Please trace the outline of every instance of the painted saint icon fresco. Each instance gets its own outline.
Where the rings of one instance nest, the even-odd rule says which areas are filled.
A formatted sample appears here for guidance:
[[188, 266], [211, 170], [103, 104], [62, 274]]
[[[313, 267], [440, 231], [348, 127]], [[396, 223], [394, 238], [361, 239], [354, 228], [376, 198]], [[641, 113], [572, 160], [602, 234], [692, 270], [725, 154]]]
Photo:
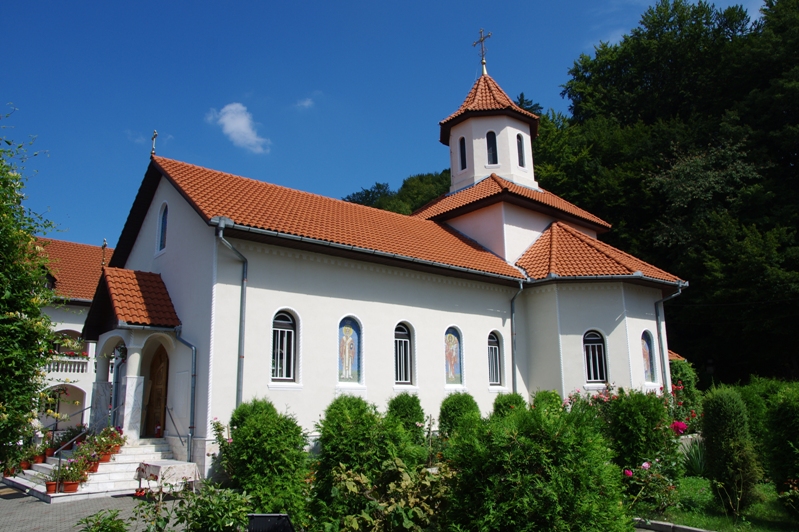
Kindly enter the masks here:
[[642, 335], [641, 343], [642, 345], [645, 379], [648, 382], [655, 382], [655, 368], [654, 353], [652, 347], [652, 337], [646, 330]]
[[360, 328], [357, 321], [351, 318], [345, 318], [340, 322], [339, 329], [339, 345], [338, 360], [339, 368], [338, 373], [340, 382], [360, 382]]
[[461, 343], [459, 332], [454, 328], [448, 328], [445, 334], [445, 352], [446, 374], [446, 384], [462, 384]]

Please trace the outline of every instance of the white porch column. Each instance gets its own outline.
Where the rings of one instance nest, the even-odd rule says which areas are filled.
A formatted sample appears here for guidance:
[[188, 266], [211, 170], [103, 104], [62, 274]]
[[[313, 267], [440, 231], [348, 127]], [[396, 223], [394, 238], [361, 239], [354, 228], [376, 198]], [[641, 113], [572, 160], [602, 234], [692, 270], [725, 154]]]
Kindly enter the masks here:
[[108, 412], [111, 401], [112, 386], [108, 379], [110, 361], [108, 356], [101, 352], [97, 352], [95, 358], [97, 367], [96, 372], [95, 381], [92, 386], [92, 393], [90, 417], [89, 423], [92, 428], [99, 431], [107, 425], [108, 421]]
[[142, 346], [127, 346], [127, 358], [125, 366], [126, 372], [125, 376], [120, 378], [121, 392], [119, 397], [124, 401], [122, 422], [122, 426], [129, 442], [137, 441], [140, 437], [143, 399], [144, 377], [140, 375]]

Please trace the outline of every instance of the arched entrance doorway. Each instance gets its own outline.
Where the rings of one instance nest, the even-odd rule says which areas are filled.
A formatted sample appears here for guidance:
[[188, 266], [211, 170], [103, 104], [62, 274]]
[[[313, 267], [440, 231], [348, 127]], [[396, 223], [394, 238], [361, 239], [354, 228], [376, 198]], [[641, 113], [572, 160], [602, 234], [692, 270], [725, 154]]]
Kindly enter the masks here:
[[150, 366], [149, 381], [145, 388], [145, 410], [144, 437], [162, 437], [164, 432], [166, 411], [168, 370], [169, 362], [164, 346], [159, 346], [153, 356]]

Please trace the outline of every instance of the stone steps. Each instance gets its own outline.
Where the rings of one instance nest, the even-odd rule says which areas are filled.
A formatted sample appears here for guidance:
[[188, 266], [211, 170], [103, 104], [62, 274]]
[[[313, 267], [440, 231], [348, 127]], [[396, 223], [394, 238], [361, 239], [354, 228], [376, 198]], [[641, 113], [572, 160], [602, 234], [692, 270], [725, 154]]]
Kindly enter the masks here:
[[[141, 486], [136, 477], [136, 470], [141, 462], [168, 461], [174, 458], [169, 446], [164, 439], [145, 439], [133, 444], [123, 446], [118, 454], [112, 455], [110, 462], [100, 463], [97, 473], [90, 473], [88, 481], [81, 484], [77, 493], [71, 494], [60, 493], [47, 495], [44, 483], [46, 478], [58, 464], [58, 457], [49, 457], [45, 463], [32, 465], [32, 469], [23, 471], [14, 477], [4, 479], [5, 483], [22, 490], [46, 502], [51, 503], [105, 496], [132, 493]], [[70, 459], [72, 451], [64, 451], [62, 461]], [[147, 486], [147, 482], [143, 482], [142, 486]]]

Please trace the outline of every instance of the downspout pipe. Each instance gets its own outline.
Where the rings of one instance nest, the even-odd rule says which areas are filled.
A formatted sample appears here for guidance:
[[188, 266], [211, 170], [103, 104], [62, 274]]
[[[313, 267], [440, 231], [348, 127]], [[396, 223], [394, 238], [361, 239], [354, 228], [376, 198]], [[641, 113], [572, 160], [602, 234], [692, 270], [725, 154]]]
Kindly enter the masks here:
[[196, 347], [181, 337], [182, 327], [179, 326], [175, 328], [176, 339], [181, 343], [191, 349], [192, 356], [191, 363], [191, 389], [190, 414], [187, 441], [187, 462], [192, 462], [193, 442], [193, 436], [195, 428], [195, 413], [196, 391], [196, 365], [197, 355]]
[[236, 391], [236, 408], [242, 403], [243, 378], [244, 364], [245, 332], [246, 312], [246, 294], [248, 274], [248, 262], [247, 258], [232, 246], [224, 237], [224, 231], [225, 227], [234, 225], [233, 220], [223, 217], [219, 217], [216, 229], [216, 235], [219, 241], [235, 254], [243, 262], [242, 273], [240, 304], [239, 339], [238, 340], [238, 361]]
[[511, 316], [511, 354], [512, 376], [512, 392], [517, 394], [517, 340], [516, 338], [517, 334], [515, 305], [516, 299], [523, 290], [524, 288], [522, 281], [519, 281], [519, 290], [513, 297], [510, 302]]
[[667, 370], [667, 354], [663, 344], [662, 323], [662, 318], [661, 311], [663, 303], [677, 297], [681, 294], [683, 288], [687, 286], [687, 283], [679, 282], [677, 291], [666, 297], [655, 302], [655, 311], [657, 331], [658, 342], [660, 354], [660, 363], [664, 386], [663, 393], [668, 394], [671, 390], [671, 381], [669, 372]]

